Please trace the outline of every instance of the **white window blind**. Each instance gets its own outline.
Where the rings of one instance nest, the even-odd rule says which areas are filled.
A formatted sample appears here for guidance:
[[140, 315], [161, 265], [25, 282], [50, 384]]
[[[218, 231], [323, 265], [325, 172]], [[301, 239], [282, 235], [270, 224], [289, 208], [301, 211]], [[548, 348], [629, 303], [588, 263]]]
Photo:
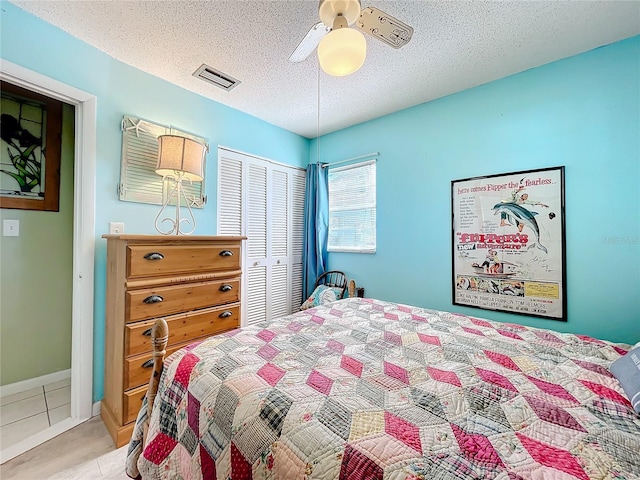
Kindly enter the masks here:
[[330, 169], [328, 176], [329, 202], [329, 221], [328, 250], [332, 252], [376, 253], [376, 161], [368, 161], [348, 166]]
[[[163, 178], [155, 172], [158, 154], [158, 136], [168, 134], [189, 138], [205, 145], [208, 145], [205, 139], [170, 127], [154, 123], [134, 117], [125, 115], [122, 121], [122, 128], [123, 134], [120, 184], [118, 186], [119, 200], [126, 201], [163, 205], [163, 195], [166, 196], [170, 187], [168, 181], [163, 182]], [[203, 208], [206, 202], [204, 180], [200, 182], [193, 182], [185, 181], [182, 186], [187, 196], [191, 201], [190, 208]]]

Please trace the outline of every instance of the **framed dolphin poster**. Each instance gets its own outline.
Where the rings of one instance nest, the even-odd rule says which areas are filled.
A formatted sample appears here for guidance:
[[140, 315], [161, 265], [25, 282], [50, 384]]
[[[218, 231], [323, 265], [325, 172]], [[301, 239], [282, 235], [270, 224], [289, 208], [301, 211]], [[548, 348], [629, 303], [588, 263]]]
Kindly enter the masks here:
[[565, 215], [564, 200], [564, 166], [452, 181], [452, 240], [453, 304], [566, 321]]

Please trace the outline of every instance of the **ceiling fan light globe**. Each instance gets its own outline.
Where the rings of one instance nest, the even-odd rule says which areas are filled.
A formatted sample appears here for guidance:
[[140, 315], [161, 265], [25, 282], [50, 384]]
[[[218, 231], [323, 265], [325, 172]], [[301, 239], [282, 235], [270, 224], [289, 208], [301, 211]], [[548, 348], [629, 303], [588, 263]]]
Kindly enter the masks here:
[[348, 28], [342, 28], [333, 31], [326, 35], [321, 41], [318, 47], [318, 57], [320, 65], [323, 71], [332, 76], [344, 76], [349, 75], [357, 71], [364, 63], [366, 56], [366, 41], [363, 34], [356, 30]]
[[319, 14], [320, 18], [325, 25], [331, 28], [334, 20], [338, 15], [342, 15], [347, 21], [348, 25], [352, 25], [356, 20], [360, 14], [361, 9], [360, 0], [321, 0], [319, 7]]

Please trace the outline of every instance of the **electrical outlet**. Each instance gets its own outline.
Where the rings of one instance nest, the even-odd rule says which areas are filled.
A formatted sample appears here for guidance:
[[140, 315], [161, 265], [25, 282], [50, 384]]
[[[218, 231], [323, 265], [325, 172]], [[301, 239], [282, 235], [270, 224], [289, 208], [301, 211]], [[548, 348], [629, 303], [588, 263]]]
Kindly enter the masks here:
[[124, 234], [124, 223], [122, 222], [110, 222], [109, 225], [109, 233], [112, 234]]

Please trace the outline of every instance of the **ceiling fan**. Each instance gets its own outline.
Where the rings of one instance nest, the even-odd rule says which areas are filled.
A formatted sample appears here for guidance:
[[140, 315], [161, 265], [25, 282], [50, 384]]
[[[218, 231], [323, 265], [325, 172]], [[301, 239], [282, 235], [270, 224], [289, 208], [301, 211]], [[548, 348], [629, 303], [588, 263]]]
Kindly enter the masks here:
[[361, 8], [360, 0], [320, 0], [319, 7], [319, 15], [321, 22], [314, 24], [289, 58], [291, 62], [303, 62], [317, 46], [320, 65], [325, 72], [335, 76], [343, 76], [351, 74], [360, 68], [364, 62], [366, 55], [366, 42], [363, 35], [357, 30], [349, 27], [355, 23], [358, 29], [384, 42], [394, 48], [400, 48], [409, 42], [413, 33], [413, 28], [390, 15], [374, 7]]

